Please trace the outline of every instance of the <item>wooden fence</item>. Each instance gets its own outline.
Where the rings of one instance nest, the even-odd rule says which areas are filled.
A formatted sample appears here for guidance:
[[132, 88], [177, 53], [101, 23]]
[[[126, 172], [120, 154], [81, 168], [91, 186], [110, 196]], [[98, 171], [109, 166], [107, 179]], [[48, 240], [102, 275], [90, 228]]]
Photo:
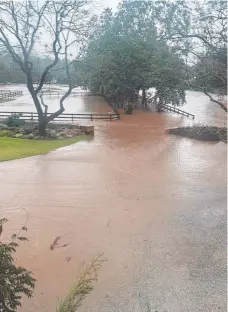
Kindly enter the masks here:
[[[43, 96], [49, 96], [50, 98], [54, 97], [58, 97], [59, 98], [63, 96], [66, 92], [62, 91], [52, 91], [47, 90], [43, 91]], [[68, 96], [70, 97], [74, 97], [74, 98], [78, 96], [81, 96], [85, 94], [84, 92], [70, 92], [72, 93]]]
[[195, 117], [195, 115], [189, 113], [184, 111], [172, 106], [168, 105], [162, 105], [162, 109], [172, 112], [188, 117], [192, 118], [193, 120]]
[[19, 96], [22, 96], [23, 95], [23, 91], [20, 90], [20, 91], [3, 90], [0, 90], [0, 99], [14, 99]]
[[[115, 120], [119, 120], [120, 118], [120, 114], [114, 113], [83, 113], [79, 114], [73, 113], [72, 114], [68, 113], [64, 113], [56, 117], [54, 121], [69, 121], [74, 122], [72, 121], [82, 119], [94, 121], [95, 120], [111, 120], [109, 121]], [[20, 119], [32, 121], [37, 121], [38, 119], [38, 114], [34, 112], [5, 112], [1, 111], [0, 114], [0, 118], [3, 119], [8, 117], [12, 115], [13, 114], [19, 114], [23, 115], [20, 118]], [[48, 113], [47, 116], [51, 116], [51, 113]]]

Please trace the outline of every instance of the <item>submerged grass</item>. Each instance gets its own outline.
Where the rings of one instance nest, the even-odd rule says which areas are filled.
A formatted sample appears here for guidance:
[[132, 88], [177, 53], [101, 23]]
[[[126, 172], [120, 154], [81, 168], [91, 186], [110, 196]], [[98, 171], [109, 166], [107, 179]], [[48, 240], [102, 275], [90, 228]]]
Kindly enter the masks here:
[[77, 136], [77, 137], [60, 140], [34, 140], [4, 137], [0, 137], [0, 161], [5, 161], [10, 160], [27, 157], [41, 154], [45, 154], [52, 150], [65, 146], [73, 144], [79, 141], [88, 139], [88, 136]]

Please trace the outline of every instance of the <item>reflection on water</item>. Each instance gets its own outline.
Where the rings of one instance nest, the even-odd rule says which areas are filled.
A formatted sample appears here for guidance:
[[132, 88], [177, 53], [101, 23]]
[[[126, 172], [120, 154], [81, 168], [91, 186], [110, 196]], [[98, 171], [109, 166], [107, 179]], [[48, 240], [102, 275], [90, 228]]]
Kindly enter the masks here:
[[[64, 295], [81, 267], [101, 251], [109, 259], [100, 272], [98, 284], [80, 311], [107, 312], [140, 312], [146, 310], [147, 301], [151, 303], [151, 308], [178, 312], [187, 311], [212, 311], [214, 304], [223, 308], [226, 288], [224, 271], [226, 243], [221, 220], [225, 220], [226, 190], [226, 145], [222, 143], [211, 144], [164, 134], [164, 129], [170, 127], [192, 122], [184, 117], [167, 113], [160, 114], [138, 111], [132, 116], [122, 115], [120, 121], [95, 121], [95, 139], [90, 142], [80, 142], [69, 147], [65, 147], [45, 155], [0, 164], [0, 196], [1, 214], [10, 219], [5, 235], [23, 225], [28, 213], [28, 234], [29, 242], [21, 246], [17, 256], [18, 263], [31, 269], [38, 281], [32, 300], [25, 299], [21, 312], [54, 311], [58, 297]], [[184, 109], [196, 115], [196, 121], [224, 124], [225, 120], [224, 113], [207, 100], [202, 94], [195, 92], [188, 92], [188, 103]], [[98, 97], [79, 96], [71, 99], [67, 109], [78, 110], [104, 111], [110, 108]], [[63, 235], [60, 245], [68, 245], [52, 251], [49, 248], [55, 237]], [[23, 101], [22, 97], [15, 101]]]

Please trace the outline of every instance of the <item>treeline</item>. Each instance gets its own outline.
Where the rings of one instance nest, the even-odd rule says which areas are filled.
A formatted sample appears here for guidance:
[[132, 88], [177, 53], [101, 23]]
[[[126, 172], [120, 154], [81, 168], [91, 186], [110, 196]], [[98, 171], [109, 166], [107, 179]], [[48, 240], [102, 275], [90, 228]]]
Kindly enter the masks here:
[[76, 71], [80, 80], [94, 92], [99, 93], [114, 99], [118, 106], [122, 106], [126, 103], [138, 97], [139, 90], [142, 90], [142, 104], [146, 106], [146, 90], [153, 87], [157, 90], [152, 98], [152, 103], [157, 105], [158, 111], [162, 104], [182, 105], [185, 101], [185, 89], [192, 89], [202, 91], [213, 101], [225, 110], [227, 109], [222, 100], [214, 99], [209, 92], [215, 92], [221, 96], [227, 93], [227, 8], [226, 1], [205, 1], [192, 2], [186, 1], [122, 1], [114, 15], [110, 9], [106, 9], [96, 21], [93, 33], [90, 37], [80, 60], [76, 62]]
[[[100, 16], [94, 16], [88, 26], [88, 35], [83, 37], [84, 45], [80, 48], [80, 52], [74, 62], [74, 66], [68, 71], [75, 85], [86, 86], [93, 92], [98, 93], [113, 99], [120, 107], [138, 97], [140, 89], [142, 93], [142, 103], [145, 107], [147, 103], [146, 91], [153, 87], [156, 91], [151, 100], [159, 109], [162, 104], [182, 105], [185, 101], [185, 89], [192, 89], [201, 91], [208, 95], [210, 99], [226, 110], [222, 102], [211, 98], [210, 92], [215, 92], [222, 96], [227, 93], [227, 8], [226, 1], [206, 1], [177, 1], [122, 1], [114, 14], [110, 9], [105, 9]], [[26, 83], [25, 76], [8, 55], [0, 55], [0, 82]], [[66, 74], [65, 61], [59, 57], [59, 61], [49, 72], [44, 81], [68, 84], [69, 80]], [[33, 82], [40, 82], [40, 76], [44, 70], [54, 59], [50, 57], [39, 57], [31, 56], [33, 66], [32, 71]]]
[[153, 100], [156, 104], [172, 103], [174, 105], [180, 105], [184, 103], [185, 97], [186, 78], [184, 61], [168, 46], [166, 41], [162, 37], [159, 29], [160, 11], [163, 7], [157, 3], [149, 1], [124, 1], [119, 7], [114, 15], [110, 9], [106, 9], [98, 19], [92, 35], [89, 39], [87, 47], [85, 51], [83, 59], [80, 65], [84, 67], [85, 77], [84, 75], [85, 83], [92, 92], [99, 93], [114, 99], [117, 105], [121, 107], [126, 103], [133, 100], [138, 97], [139, 90], [142, 90], [142, 104], [146, 107], [146, 90], [152, 87], [156, 88], [156, 93]]
[[[26, 83], [26, 77], [19, 67], [16, 63], [12, 61], [11, 57], [7, 54], [3, 53], [5, 54], [0, 55], [0, 83]], [[49, 57], [44, 57], [32, 56], [31, 58], [33, 65], [33, 81], [37, 83], [40, 79], [40, 77], [44, 70], [53, 60]], [[50, 70], [46, 78], [46, 83], [50, 83], [53, 82], [63, 84], [67, 83], [64, 73], [64, 62], [60, 59], [54, 70]]]

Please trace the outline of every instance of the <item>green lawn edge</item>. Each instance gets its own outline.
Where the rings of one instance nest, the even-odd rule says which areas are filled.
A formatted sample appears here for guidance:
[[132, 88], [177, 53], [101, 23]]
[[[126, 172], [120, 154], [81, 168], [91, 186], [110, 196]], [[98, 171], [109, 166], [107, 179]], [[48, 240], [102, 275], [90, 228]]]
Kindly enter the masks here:
[[33, 156], [46, 154], [51, 151], [66, 146], [71, 145], [80, 141], [88, 141], [91, 137], [83, 135], [85, 136], [78, 136], [74, 138], [69, 138], [61, 140], [34, 140], [14, 138], [0, 137], [0, 162], [24, 158]]

